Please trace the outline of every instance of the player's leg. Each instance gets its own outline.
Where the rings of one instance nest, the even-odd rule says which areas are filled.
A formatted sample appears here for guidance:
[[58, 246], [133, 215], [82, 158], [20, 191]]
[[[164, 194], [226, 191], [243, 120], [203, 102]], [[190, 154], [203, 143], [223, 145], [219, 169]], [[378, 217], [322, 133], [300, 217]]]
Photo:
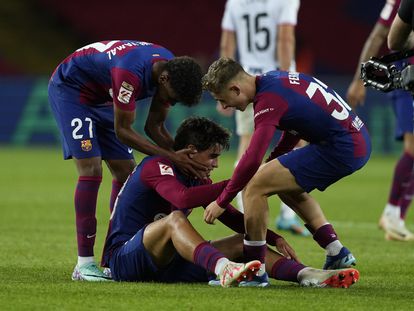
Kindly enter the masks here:
[[72, 279], [77, 280], [107, 280], [94, 262], [93, 249], [96, 232], [96, 222], [95, 213], [97, 196], [102, 177], [101, 152], [96, 135], [96, 123], [94, 119], [94, 112], [89, 106], [79, 103], [79, 92], [63, 85], [56, 86], [52, 81], [49, 85], [49, 101], [61, 135], [63, 147], [64, 158], [67, 159], [73, 158], [78, 172], [78, 179], [75, 194], [75, 203], [76, 223], [78, 247], [78, 262], [72, 275]]
[[177, 251], [179, 255], [188, 261], [200, 266], [220, 276], [221, 284], [224, 287], [228, 287], [239, 281], [245, 276], [253, 274], [260, 266], [259, 262], [254, 261], [244, 264], [238, 264], [230, 261], [220, 252], [209, 243], [203, 239], [199, 233], [194, 228], [182, 212], [176, 211], [166, 217], [149, 225], [145, 231], [143, 241], [145, 248], [149, 253], [158, 267], [163, 267], [170, 263], [173, 254]]
[[409, 240], [412, 234], [406, 230], [402, 215], [404, 213], [400, 205], [408, 206], [410, 204], [404, 200], [406, 193], [409, 197], [410, 191], [410, 184], [413, 178], [414, 156], [413, 121], [414, 110], [413, 107], [413, 100], [411, 94], [405, 91], [399, 90], [394, 90], [390, 95], [396, 117], [396, 121], [395, 136], [396, 140], [404, 140], [404, 144], [403, 153], [400, 158], [395, 167], [388, 201], [381, 216], [378, 226], [386, 231], [385, 237], [398, 240]]
[[127, 159], [125, 160], [107, 160], [105, 161], [110, 171], [113, 178], [112, 183], [112, 187], [110, 199], [110, 212], [112, 213], [115, 201], [117, 197], [119, 192], [126, 180], [133, 170], [136, 164], [134, 159]]
[[[278, 280], [298, 283], [302, 286], [313, 287], [340, 287], [347, 288], [356, 282], [359, 277], [359, 272], [354, 269], [328, 270], [315, 269], [304, 265], [293, 260], [286, 258], [281, 254], [268, 247], [266, 251], [266, 271], [269, 277]], [[212, 241], [211, 244], [220, 251], [228, 258], [232, 260], [236, 260], [243, 255], [243, 234], [235, 234], [235, 235]], [[256, 276], [251, 280], [245, 280], [239, 283], [239, 287], [264, 287], [269, 285], [269, 281]], [[219, 286], [219, 281], [213, 280], [208, 283], [213, 286]]]
[[414, 234], [407, 229], [405, 225], [405, 217], [408, 209], [411, 203], [414, 191], [414, 135], [411, 133], [404, 133], [404, 150], [403, 154], [395, 167], [393, 181], [388, 202], [381, 217], [379, 224], [381, 228], [385, 230], [385, 238], [391, 240], [406, 241], [410, 241], [414, 240]]

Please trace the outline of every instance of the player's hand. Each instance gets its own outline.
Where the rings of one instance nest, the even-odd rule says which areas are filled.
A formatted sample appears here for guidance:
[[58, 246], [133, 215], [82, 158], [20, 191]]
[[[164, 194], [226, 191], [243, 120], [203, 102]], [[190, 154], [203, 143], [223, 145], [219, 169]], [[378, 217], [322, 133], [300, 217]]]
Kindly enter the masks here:
[[299, 263], [300, 263], [300, 261], [292, 247], [291, 247], [283, 237], [278, 237], [275, 242], [277, 250], [285, 256], [286, 258], [295, 260], [296, 261]]
[[193, 149], [188, 148], [184, 149], [175, 152], [171, 160], [178, 166], [180, 170], [187, 174], [195, 176], [201, 179], [206, 178], [208, 173], [208, 168], [205, 166], [193, 160], [192, 157], [198, 151]]
[[231, 107], [225, 108], [219, 103], [217, 103], [216, 106], [216, 110], [222, 115], [227, 117], [231, 117], [234, 113], [235, 109]]
[[366, 92], [366, 90], [363, 84], [362, 80], [357, 79], [359, 80], [353, 80], [348, 89], [347, 94], [347, 99], [348, 103], [353, 107], [351, 108], [355, 108], [359, 105], [363, 105], [365, 100]]
[[226, 210], [222, 208], [214, 201], [208, 205], [204, 212], [204, 221], [209, 224], [214, 224], [215, 219], [219, 217], [219, 216]]

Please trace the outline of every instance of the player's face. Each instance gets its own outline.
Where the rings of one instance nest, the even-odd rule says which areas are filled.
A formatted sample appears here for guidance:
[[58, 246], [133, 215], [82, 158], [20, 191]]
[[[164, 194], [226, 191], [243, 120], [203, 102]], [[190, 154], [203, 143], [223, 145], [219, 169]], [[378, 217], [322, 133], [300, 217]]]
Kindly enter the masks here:
[[218, 144], [216, 144], [208, 149], [200, 152], [194, 153], [192, 159], [195, 161], [206, 166], [208, 170], [206, 174], [206, 178], [210, 176], [211, 171], [218, 167], [218, 158], [220, 155], [222, 151], [222, 147]]
[[241, 111], [244, 111], [249, 103], [249, 101], [245, 95], [241, 90], [240, 85], [232, 84], [225, 88], [219, 93], [212, 93], [213, 96], [220, 105], [225, 109], [231, 107]]

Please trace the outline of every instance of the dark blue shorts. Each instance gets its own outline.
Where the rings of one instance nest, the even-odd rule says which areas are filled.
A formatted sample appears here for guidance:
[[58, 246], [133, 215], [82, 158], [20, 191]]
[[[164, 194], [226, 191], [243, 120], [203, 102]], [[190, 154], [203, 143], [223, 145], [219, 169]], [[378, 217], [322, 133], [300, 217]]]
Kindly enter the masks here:
[[396, 117], [395, 138], [398, 140], [402, 140], [405, 133], [414, 133], [414, 108], [413, 97], [409, 92], [401, 90], [396, 90], [390, 93], [390, 97], [392, 101], [394, 112]]
[[114, 251], [109, 263], [112, 274], [114, 280], [119, 281], [128, 281], [145, 282], [150, 281], [168, 283], [175, 283], [182, 282], [186, 283], [195, 282], [208, 282], [208, 275], [206, 270], [199, 266], [185, 260], [177, 252], [167, 267], [161, 268], [157, 268], [150, 255], [145, 248], [143, 244], [144, 227], [139, 231], [126, 243]]
[[132, 149], [120, 142], [115, 135], [113, 105], [91, 106], [79, 103], [80, 94], [78, 90], [62, 85], [57, 85], [50, 81], [48, 90], [49, 96], [49, 101], [60, 132], [63, 148], [64, 159], [68, 159], [74, 157], [79, 159], [95, 157], [101, 157], [102, 159], [113, 160], [133, 159]]
[[343, 151], [336, 149], [329, 145], [322, 145], [310, 144], [306, 146], [292, 151], [277, 158], [283, 166], [289, 169], [299, 186], [308, 193], [315, 189], [322, 191], [340, 179], [351, 174], [362, 167], [368, 161], [371, 151], [370, 144], [366, 145], [369, 149], [366, 157], [353, 157], [353, 149], [344, 148]]

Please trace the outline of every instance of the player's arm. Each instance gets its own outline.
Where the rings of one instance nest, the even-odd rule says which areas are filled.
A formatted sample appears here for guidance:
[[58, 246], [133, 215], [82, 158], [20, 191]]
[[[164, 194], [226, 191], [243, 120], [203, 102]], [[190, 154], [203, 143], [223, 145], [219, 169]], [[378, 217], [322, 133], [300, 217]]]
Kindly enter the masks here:
[[170, 165], [171, 164], [159, 161], [151, 161], [153, 162], [146, 163], [141, 173], [142, 181], [149, 187], [153, 189], [163, 198], [169, 202], [178, 209], [187, 209], [194, 208], [206, 205], [213, 200], [210, 198], [216, 198], [221, 193], [228, 182], [228, 180], [216, 183], [191, 187], [187, 187], [180, 182], [176, 177], [176, 173]]
[[226, 57], [234, 59], [235, 58], [236, 48], [236, 33], [233, 31], [222, 29], [220, 44], [220, 57]]
[[411, 24], [404, 22], [402, 18], [398, 14], [396, 16], [391, 26], [388, 36], [387, 41], [389, 49], [394, 50], [408, 50], [414, 48], [414, 36]]
[[287, 24], [281, 24], [277, 26], [278, 28], [276, 42], [276, 58], [279, 64], [279, 69], [287, 71], [291, 65], [292, 61], [294, 57], [296, 40], [295, 37], [295, 25]]
[[377, 22], [374, 27], [366, 41], [364, 45], [359, 58], [358, 65], [356, 70], [352, 81], [348, 89], [347, 94], [347, 99], [350, 105], [355, 108], [359, 105], [364, 103], [365, 98], [366, 94], [366, 90], [360, 77], [360, 64], [367, 61], [370, 57], [377, 56], [381, 47], [384, 43], [387, 37], [390, 28], [378, 22]]
[[157, 92], [153, 97], [152, 101], [147, 118], [144, 129], [146, 134], [159, 146], [165, 149], [172, 150], [174, 141], [172, 137], [168, 131], [165, 126], [165, 121], [169, 112], [170, 104], [163, 102]]
[[266, 162], [268, 162], [290, 151], [297, 145], [301, 138], [297, 135], [292, 134], [286, 131], [284, 131], [281, 136], [277, 145], [272, 151], [269, 156], [266, 160]]

